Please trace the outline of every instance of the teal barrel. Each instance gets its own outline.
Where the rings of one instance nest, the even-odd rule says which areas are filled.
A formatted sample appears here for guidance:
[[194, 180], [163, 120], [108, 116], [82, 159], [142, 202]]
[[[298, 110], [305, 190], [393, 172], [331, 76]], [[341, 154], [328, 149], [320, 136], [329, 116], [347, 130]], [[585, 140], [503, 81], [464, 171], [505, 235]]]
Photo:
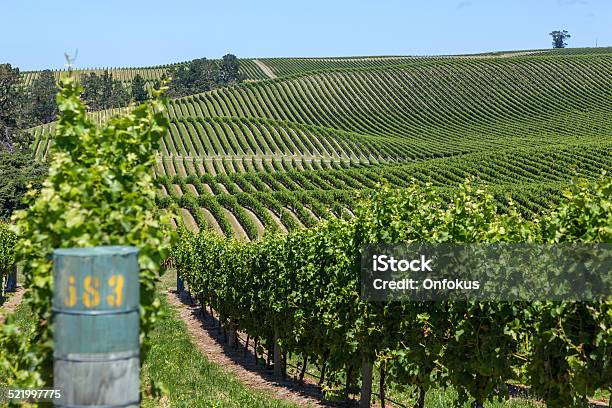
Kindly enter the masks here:
[[54, 388], [61, 390], [62, 398], [54, 404], [60, 407], [139, 407], [139, 280], [138, 249], [134, 247], [105, 246], [101, 247], [60, 249], [54, 251], [53, 260], [54, 293], [53, 297], [54, 357]]

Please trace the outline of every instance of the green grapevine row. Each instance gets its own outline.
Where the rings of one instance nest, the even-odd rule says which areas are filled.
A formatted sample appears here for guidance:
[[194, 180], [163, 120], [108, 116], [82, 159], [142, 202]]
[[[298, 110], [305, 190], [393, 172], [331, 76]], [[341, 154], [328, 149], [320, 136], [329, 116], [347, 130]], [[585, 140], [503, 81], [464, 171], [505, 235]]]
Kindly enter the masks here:
[[[590, 143], [568, 144], [543, 148], [529, 148], [502, 150], [492, 153], [475, 153], [414, 163], [310, 170], [298, 169], [286, 171], [272, 168], [267, 171], [254, 171], [212, 174], [208, 173], [187, 176], [159, 177], [164, 187], [159, 203], [164, 207], [174, 203], [180, 204], [181, 195], [187, 192], [214, 200], [216, 196], [225, 195], [248, 197], [250, 201], [257, 201], [280, 218], [286, 213], [293, 214], [302, 225], [312, 225], [313, 219], [320, 219], [334, 213], [342, 213], [341, 208], [352, 208], [351, 199], [347, 200], [347, 206], [340, 201], [326, 199], [332, 191], [349, 195], [353, 192], [374, 189], [377, 183], [385, 181], [394, 187], [404, 188], [413, 180], [422, 184], [431, 183], [440, 187], [451, 187], [467, 177], [472, 177], [498, 191], [497, 198], [502, 206], [505, 202], [505, 195], [513, 195], [516, 203], [525, 215], [538, 214], [557, 201], [560, 190], [577, 177], [596, 178], [602, 170], [612, 170], [612, 145], [608, 142], [594, 141]], [[259, 211], [253, 222], [267, 224], [267, 216]], [[226, 206], [240, 219], [244, 219], [235, 204]], [[264, 198], [276, 208], [269, 208], [260, 201]], [[538, 199], [530, 191], [541, 188]], [[242, 227], [254, 231], [247, 221]], [[289, 230], [297, 224], [284, 225]], [[320, 197], [314, 196], [323, 192], [328, 192]]]
[[387, 385], [410, 385], [418, 388], [422, 397], [430, 388], [451, 385], [459, 392], [459, 405], [473, 398], [477, 407], [490, 400], [508, 397], [506, 382], [523, 381], [551, 407], [587, 407], [587, 398], [600, 389], [611, 389], [612, 302], [588, 303], [461, 302], [369, 303], [360, 299], [359, 292], [360, 250], [365, 244], [391, 242], [605, 242], [612, 243], [612, 179], [601, 178], [599, 182], [579, 185], [561, 202], [556, 210], [532, 221], [525, 220], [512, 206], [503, 214], [497, 206], [493, 194], [467, 183], [445, 195], [429, 186], [412, 185], [408, 189], [397, 191], [384, 187], [365, 197], [355, 211], [355, 217], [330, 220], [311, 228], [246, 244], [206, 232], [195, 235], [183, 230], [174, 252], [178, 271], [202, 306], [210, 305], [228, 329], [243, 331], [270, 350], [277, 344], [284, 351], [320, 367], [328, 396], [341, 395], [354, 388], [376, 361], [385, 373]]
[[14, 249], [16, 242], [16, 235], [10, 230], [8, 225], [3, 223], [0, 220], [0, 291], [1, 293], [6, 278], [13, 270], [15, 263], [15, 256]]

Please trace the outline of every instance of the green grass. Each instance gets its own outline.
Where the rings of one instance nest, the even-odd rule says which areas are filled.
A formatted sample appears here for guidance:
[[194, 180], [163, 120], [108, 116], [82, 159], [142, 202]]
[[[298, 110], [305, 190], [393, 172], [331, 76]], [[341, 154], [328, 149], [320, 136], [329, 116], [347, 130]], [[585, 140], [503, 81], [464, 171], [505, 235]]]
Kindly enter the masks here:
[[[432, 389], [427, 392], [424, 405], [428, 408], [447, 408], [453, 406], [457, 398], [458, 394], [452, 387], [443, 389], [443, 388]], [[417, 395], [415, 387], [409, 386], [402, 389], [396, 388], [387, 388], [385, 394], [386, 398], [411, 408], [417, 401]], [[485, 408], [528, 408], [543, 407], [543, 404], [532, 400], [513, 398], [509, 400], [485, 403]], [[379, 371], [375, 369], [373, 375], [373, 392], [374, 396], [372, 401], [379, 404]], [[310, 365], [308, 371], [311, 374], [317, 376], [321, 374], [314, 366]], [[469, 408], [473, 407], [473, 400], [461, 406], [464, 408]], [[291, 359], [289, 363], [295, 366], [299, 363], [298, 359]], [[398, 406], [387, 401], [387, 407], [396, 407]], [[293, 376], [293, 372], [288, 373]]]
[[[157, 407], [161, 406], [186, 407], [295, 407], [294, 404], [276, 400], [265, 393], [253, 390], [244, 385], [234, 376], [206, 359], [192, 342], [186, 327], [177, 314], [168, 304], [162, 295], [162, 309], [165, 315], [159, 322], [151, 336], [153, 346], [145, 359], [142, 372], [142, 383], [152, 380], [161, 384], [169, 390], [168, 399], [156, 400], [146, 396], [143, 400], [142, 407]], [[169, 272], [160, 285], [160, 291], [172, 285], [175, 275]]]
[[[452, 406], [457, 397], [457, 393], [451, 389], [435, 389], [428, 392], [425, 401], [425, 406], [428, 408], [446, 408]], [[533, 401], [517, 399], [511, 399], [506, 401], [500, 401], [485, 403], [485, 408], [530, 408], [541, 407], [544, 405]], [[409, 406], [415, 402], [415, 398], [411, 398], [410, 393], [404, 392], [391, 391], [386, 395], [390, 398], [405, 405]], [[473, 406], [468, 403], [463, 405], [464, 408], [468, 408]]]

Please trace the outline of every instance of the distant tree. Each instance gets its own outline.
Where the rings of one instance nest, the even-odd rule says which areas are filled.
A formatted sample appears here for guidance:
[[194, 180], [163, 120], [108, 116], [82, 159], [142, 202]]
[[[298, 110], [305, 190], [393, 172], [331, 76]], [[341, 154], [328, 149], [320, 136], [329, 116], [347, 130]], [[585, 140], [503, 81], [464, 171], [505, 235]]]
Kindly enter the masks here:
[[132, 81], [131, 88], [132, 99], [137, 102], [141, 103], [148, 99], [148, 93], [145, 88], [146, 84], [145, 80], [140, 74], [136, 74]]
[[164, 74], [163, 72], [160, 78], [153, 81], [153, 83], [152, 88], [156, 90], [160, 90], [162, 83], [167, 82], [169, 82], [169, 77], [168, 73], [165, 72]]
[[43, 180], [47, 173], [47, 164], [43, 162], [32, 159], [31, 151], [27, 149], [17, 149], [11, 152], [0, 149], [0, 219], [9, 219], [14, 210], [26, 208], [21, 200], [28, 189], [28, 185], [37, 190], [40, 190]]
[[112, 91], [110, 101], [110, 106], [107, 106], [107, 108], [120, 107], [126, 106], [130, 103], [131, 99], [130, 93], [128, 91], [121, 81], [115, 79], [112, 83]]
[[219, 68], [219, 79], [221, 84], [226, 85], [235, 83], [240, 82], [239, 65], [239, 60], [235, 55], [231, 54], [226, 54], [223, 58]]
[[21, 84], [21, 80], [18, 68], [14, 68], [9, 64], [0, 64], [0, 150], [4, 149], [10, 152], [23, 143], [21, 130], [29, 124], [27, 106], [25, 93]]
[[182, 64], [170, 70], [169, 74], [172, 79], [169, 84], [169, 95], [175, 97], [204, 92], [212, 89], [218, 80], [219, 70], [215, 63], [204, 58], [193, 60], [186, 64]]
[[81, 97], [86, 103], [89, 110], [96, 110], [100, 109], [100, 104], [102, 89], [102, 82], [99, 76], [94, 73], [89, 73], [91, 74], [81, 76], [81, 81], [83, 88], [83, 92]]
[[566, 41], [565, 40], [572, 37], [571, 36], [566, 30], [561, 30], [563, 31], [553, 31], [548, 34], [552, 36], [552, 42], [553, 48], [565, 48], [568, 44], [564, 42]]
[[57, 104], [55, 98], [58, 90], [53, 72], [49, 70], [46, 70], [41, 72], [39, 76], [34, 80], [29, 90], [29, 95], [31, 107], [31, 114], [34, 120], [38, 123], [47, 123], [55, 120], [58, 110]]
[[207, 91], [213, 88], [218, 76], [218, 69], [215, 63], [205, 58], [193, 60], [189, 65], [189, 86], [190, 84], [189, 94], [198, 93]]
[[84, 90], [81, 98], [86, 102], [89, 110], [92, 111], [126, 106], [130, 100], [130, 95], [123, 85], [121, 81], [113, 79], [113, 75], [107, 69], [100, 75], [91, 73], [82, 77], [81, 82]]
[[46, 164], [32, 160], [32, 153], [30, 149], [32, 139], [28, 133], [22, 130], [31, 125], [30, 118], [31, 114], [26, 92], [21, 84], [21, 80], [18, 68], [12, 68], [10, 64], [0, 64], [0, 218], [8, 218], [15, 209], [22, 207], [21, 198], [27, 189], [27, 185], [31, 183], [35, 186], [39, 186], [46, 172]]

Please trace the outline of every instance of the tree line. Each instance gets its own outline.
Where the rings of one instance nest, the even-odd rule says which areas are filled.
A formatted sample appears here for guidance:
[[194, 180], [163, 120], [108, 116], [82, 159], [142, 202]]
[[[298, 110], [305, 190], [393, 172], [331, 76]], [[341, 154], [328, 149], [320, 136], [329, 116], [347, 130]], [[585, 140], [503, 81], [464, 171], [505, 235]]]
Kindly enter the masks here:
[[[58, 106], [56, 100], [58, 88], [54, 71], [44, 70], [27, 86], [23, 83], [19, 68], [6, 64], [0, 64], [0, 219], [8, 219], [14, 210], [22, 208], [21, 199], [29, 183], [38, 189], [43, 177], [46, 173], [46, 164], [33, 161], [30, 150], [31, 138], [26, 129], [57, 120], [58, 114]], [[170, 69], [159, 79], [149, 84], [140, 74], [135, 75], [128, 85], [114, 77], [107, 69], [100, 74], [94, 73], [83, 74], [80, 78], [82, 89], [81, 98], [89, 111], [96, 111], [127, 106], [130, 102], [141, 103], [151, 98], [151, 89], [159, 89], [164, 82], [168, 88], [168, 95], [174, 97], [203, 92], [216, 88], [237, 84], [243, 80], [239, 72], [239, 60], [234, 54], [226, 54], [220, 62], [203, 58], [197, 59]]]
[[[34, 79], [31, 85], [26, 86], [22, 83], [19, 68], [6, 64], [0, 64], [0, 129], [2, 137], [0, 141], [4, 147], [8, 147], [9, 135], [15, 129], [22, 129], [50, 122], [56, 120], [58, 112], [57, 104], [55, 98], [58, 90], [54, 73], [50, 70], [44, 70]], [[243, 80], [239, 72], [240, 66], [238, 58], [232, 54], [226, 54], [220, 62], [204, 58], [196, 59], [168, 70], [160, 79], [154, 81], [149, 86], [158, 90], [162, 82], [167, 82], [169, 96], [178, 97], [208, 91], [215, 88], [236, 84]], [[150, 98], [147, 81], [138, 73], [128, 85], [114, 78], [112, 72], [106, 70], [99, 74], [92, 72], [81, 77], [82, 92], [81, 97], [89, 111], [122, 107], [126, 106], [132, 101], [140, 103]]]

